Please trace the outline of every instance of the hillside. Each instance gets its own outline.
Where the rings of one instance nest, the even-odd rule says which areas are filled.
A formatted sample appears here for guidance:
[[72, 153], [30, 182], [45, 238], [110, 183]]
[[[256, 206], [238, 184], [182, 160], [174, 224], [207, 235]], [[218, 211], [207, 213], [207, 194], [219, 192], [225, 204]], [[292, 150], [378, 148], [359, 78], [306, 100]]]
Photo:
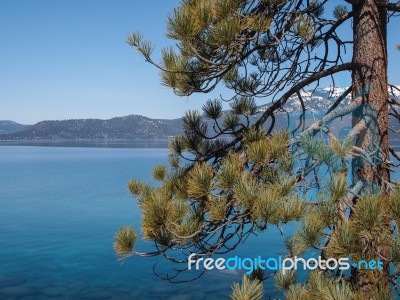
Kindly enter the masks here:
[[29, 126], [27, 125], [25, 125], [14, 122], [13, 121], [5, 120], [1, 121], [0, 119], [0, 134], [8, 134], [13, 133], [24, 130], [25, 129]]
[[165, 139], [170, 136], [177, 135], [181, 132], [180, 119], [172, 120], [152, 119], [136, 115], [130, 115], [123, 117], [118, 117], [106, 120], [96, 119], [79, 119], [56, 121], [43, 121], [29, 127], [24, 130], [10, 134], [6, 134], [0, 135], [0, 140], [61, 140], [84, 139]]

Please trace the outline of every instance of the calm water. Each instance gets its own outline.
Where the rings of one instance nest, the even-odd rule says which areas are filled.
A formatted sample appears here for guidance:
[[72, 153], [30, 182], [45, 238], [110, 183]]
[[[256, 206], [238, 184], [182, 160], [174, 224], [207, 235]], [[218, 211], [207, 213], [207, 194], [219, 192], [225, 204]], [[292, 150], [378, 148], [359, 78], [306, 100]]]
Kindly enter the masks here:
[[[132, 177], [150, 181], [152, 166], [167, 162], [167, 149], [70, 148], [60, 147], [0, 146], [0, 299], [226, 299], [230, 294], [232, 282], [240, 280], [242, 274], [222, 271], [209, 272], [194, 282], [174, 284], [156, 277], [151, 269], [157, 261], [161, 271], [169, 271], [173, 266], [164, 263], [162, 258], [149, 258], [133, 257], [123, 263], [118, 262], [112, 248], [113, 236], [121, 225], [132, 225], [139, 229], [141, 217], [136, 202], [129, 194], [127, 183]], [[273, 227], [261, 237], [252, 237], [230, 255], [255, 257], [259, 255], [276, 257], [284, 251], [283, 242], [284, 238]], [[272, 280], [268, 280], [265, 286], [267, 295], [274, 296], [280, 295], [274, 290]], [[146, 243], [140, 242], [137, 249], [151, 249]]]

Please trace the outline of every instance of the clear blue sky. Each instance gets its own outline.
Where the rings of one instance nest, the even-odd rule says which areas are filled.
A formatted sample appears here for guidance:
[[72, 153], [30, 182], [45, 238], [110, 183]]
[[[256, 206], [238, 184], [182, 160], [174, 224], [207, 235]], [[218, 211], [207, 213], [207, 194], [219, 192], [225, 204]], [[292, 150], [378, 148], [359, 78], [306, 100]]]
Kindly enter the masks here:
[[[188, 109], [200, 108], [204, 100], [217, 96], [203, 94], [186, 97], [176, 97], [170, 89], [159, 85], [158, 71], [147, 63], [138, 55], [133, 55], [133, 50], [124, 42], [127, 35], [138, 30], [142, 31], [148, 39], [157, 42], [156, 55], [162, 46], [173, 44], [165, 38], [166, 16], [178, 4], [179, 0], [118, 0], [114, 1], [96, 0], [0, 0], [0, 120], [7, 119], [26, 124], [32, 124], [41, 120], [81, 118], [108, 118], [133, 114], [139, 114], [155, 118], [178, 118]], [[389, 72], [393, 83], [400, 83], [400, 54], [395, 52], [396, 32], [400, 26], [400, 20], [393, 20], [389, 27], [390, 68]]]

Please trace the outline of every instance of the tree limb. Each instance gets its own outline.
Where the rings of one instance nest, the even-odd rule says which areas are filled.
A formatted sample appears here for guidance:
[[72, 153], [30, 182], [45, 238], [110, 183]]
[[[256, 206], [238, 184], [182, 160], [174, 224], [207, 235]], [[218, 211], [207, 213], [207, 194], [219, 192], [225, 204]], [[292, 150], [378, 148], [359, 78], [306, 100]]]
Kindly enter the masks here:
[[378, 5], [381, 7], [383, 7], [390, 11], [399, 12], [400, 12], [400, 1], [399, 1], [395, 3], [384, 3]]

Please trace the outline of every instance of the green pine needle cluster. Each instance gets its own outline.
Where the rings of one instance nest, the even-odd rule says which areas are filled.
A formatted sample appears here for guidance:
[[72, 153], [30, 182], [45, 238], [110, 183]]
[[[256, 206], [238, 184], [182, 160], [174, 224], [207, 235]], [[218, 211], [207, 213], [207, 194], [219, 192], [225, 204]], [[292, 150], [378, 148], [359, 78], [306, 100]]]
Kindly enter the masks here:
[[314, 271], [310, 273], [306, 284], [299, 284], [299, 283], [290, 285], [289, 288], [285, 290], [285, 300], [307, 300], [311, 299], [332, 300], [363, 300], [367, 299], [374, 300], [391, 300], [395, 299], [394, 295], [391, 292], [379, 285], [374, 288], [367, 294], [365, 292], [354, 290], [351, 286], [349, 282], [339, 279], [339, 280], [332, 276], [324, 274], [318, 271]]
[[280, 289], [285, 290], [289, 289], [296, 281], [296, 273], [294, 270], [290, 270], [283, 274], [282, 271], [277, 271], [275, 275], [275, 284], [276, 288]]
[[117, 255], [122, 258], [126, 258], [132, 254], [133, 248], [137, 238], [137, 234], [136, 234], [134, 229], [130, 227], [121, 227], [120, 230], [115, 234], [114, 251], [115, 249]]
[[[129, 188], [132, 194], [138, 198], [143, 215], [142, 232], [145, 239], [153, 240], [164, 246], [189, 242], [195, 237], [199, 237], [208, 233], [200, 229], [209, 224], [225, 222], [231, 217], [228, 212], [247, 215], [251, 222], [262, 229], [267, 223], [279, 224], [301, 219], [306, 207], [294, 192], [296, 182], [290, 168], [286, 168], [286, 172], [276, 172], [266, 176], [264, 170], [272, 169], [290, 159], [290, 154], [288, 150], [289, 138], [287, 132], [276, 132], [268, 137], [261, 130], [256, 133], [249, 132], [247, 136], [248, 143], [242, 152], [230, 152], [221, 161], [218, 168], [213, 168], [212, 164], [205, 162], [197, 162], [192, 165], [180, 166], [172, 145], [170, 167], [156, 166], [153, 171], [153, 178], [161, 182], [161, 186], [153, 187], [133, 179], [129, 184]], [[188, 120], [187, 126], [196, 127], [201, 121], [192, 122]], [[191, 114], [191, 118], [197, 119], [196, 114]]]
[[231, 298], [233, 300], [262, 300], [263, 298], [263, 287], [262, 283], [258, 280], [257, 279], [251, 280], [248, 276], [244, 276], [241, 284], [237, 283], [234, 283], [232, 287], [232, 291]]

